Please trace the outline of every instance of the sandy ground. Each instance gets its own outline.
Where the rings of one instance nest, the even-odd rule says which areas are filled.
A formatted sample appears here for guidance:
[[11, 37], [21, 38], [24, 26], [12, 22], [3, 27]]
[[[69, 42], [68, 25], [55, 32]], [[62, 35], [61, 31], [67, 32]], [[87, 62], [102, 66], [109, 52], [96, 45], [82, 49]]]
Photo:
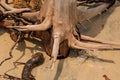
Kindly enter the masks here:
[[[111, 80], [119, 80], [120, 78], [120, 50], [95, 51], [93, 52], [87, 51], [88, 54], [81, 54], [82, 52], [80, 51], [78, 56], [75, 52], [73, 53], [71, 52], [69, 57], [65, 59], [61, 60], [57, 60], [55, 67], [52, 71], [48, 67], [50, 66], [50, 62], [49, 58], [45, 53], [41, 46], [41, 44], [39, 41], [31, 39], [27, 39], [27, 40], [23, 42], [18, 44], [15, 48], [13, 52], [13, 57], [11, 60], [7, 61], [1, 66], [0, 67], [0, 74], [3, 74], [8, 70], [14, 67], [13, 64], [13, 62], [17, 60], [18, 58], [24, 54], [26, 54], [18, 61], [21, 62], [26, 62], [31, 56], [33, 54], [37, 52], [41, 52], [44, 54], [45, 60], [44, 64], [34, 69], [33, 68], [32, 74], [35, 76], [36, 80], [105, 80], [105, 78], [103, 78], [103, 75], [107, 75], [110, 79]], [[84, 34], [101, 39], [112, 41], [116, 41], [120, 42], [120, 9], [119, 4], [117, 4], [107, 12], [102, 15], [95, 18], [91, 20], [92, 22], [93, 23], [87, 22], [86, 21], [84, 25], [87, 25], [87, 29], [81, 29], [83, 34]], [[9, 55], [8, 53], [11, 47], [14, 43], [10, 38], [8, 32], [7, 34], [6, 29], [4, 29], [0, 28], [0, 61], [1, 61], [7, 57], [9, 57]], [[23, 68], [23, 65], [19, 65], [16, 69], [9, 71], [8, 74], [18, 77], [21, 77], [21, 73]], [[88, 60], [86, 55], [89, 55]], [[0, 78], [0, 80], [5, 80], [2, 78]]]

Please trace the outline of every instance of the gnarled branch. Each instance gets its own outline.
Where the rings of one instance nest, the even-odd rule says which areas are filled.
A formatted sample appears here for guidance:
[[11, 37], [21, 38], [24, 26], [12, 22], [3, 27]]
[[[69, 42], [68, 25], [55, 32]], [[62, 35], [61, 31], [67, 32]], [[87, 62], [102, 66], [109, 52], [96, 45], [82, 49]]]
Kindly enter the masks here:
[[20, 9], [14, 8], [6, 4], [6, 1], [5, 3], [6, 0], [1, 0], [0, 3], [1, 6], [6, 10], [8, 11], [4, 12], [4, 14], [16, 13], [20, 13], [26, 11], [30, 11], [30, 9], [28, 8], [22, 8]]

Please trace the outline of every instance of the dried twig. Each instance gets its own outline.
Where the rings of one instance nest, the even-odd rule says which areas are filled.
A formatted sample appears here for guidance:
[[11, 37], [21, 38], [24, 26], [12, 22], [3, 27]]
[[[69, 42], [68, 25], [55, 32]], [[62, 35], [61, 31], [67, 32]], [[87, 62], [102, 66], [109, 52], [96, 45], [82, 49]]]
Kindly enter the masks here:
[[0, 66], [6, 61], [11, 59], [12, 58], [13, 58], [12, 52], [16, 45], [19, 41], [20, 37], [20, 35], [19, 35], [17, 40], [11, 48], [9, 52], [9, 57], [5, 59], [1, 62], [0, 61]]

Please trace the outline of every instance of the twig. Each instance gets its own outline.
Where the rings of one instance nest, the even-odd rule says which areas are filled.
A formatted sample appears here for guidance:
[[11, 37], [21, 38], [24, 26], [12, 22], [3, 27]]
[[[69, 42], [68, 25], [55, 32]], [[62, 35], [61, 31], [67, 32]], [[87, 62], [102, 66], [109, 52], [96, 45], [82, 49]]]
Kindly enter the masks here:
[[5, 59], [1, 62], [0, 61], [0, 66], [6, 61], [11, 59], [12, 58], [13, 58], [12, 52], [18, 42], [20, 38], [20, 34], [18, 37], [18, 38], [14, 44], [11, 48], [9, 52], [9, 57]]

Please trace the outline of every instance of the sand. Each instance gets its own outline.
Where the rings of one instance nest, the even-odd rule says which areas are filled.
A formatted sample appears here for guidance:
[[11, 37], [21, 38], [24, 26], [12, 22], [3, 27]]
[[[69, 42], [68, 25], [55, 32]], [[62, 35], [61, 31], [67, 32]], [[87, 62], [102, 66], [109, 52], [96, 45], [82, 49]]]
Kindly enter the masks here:
[[[104, 80], [106, 79], [102, 76], [104, 75], [107, 75], [110, 79], [111, 80], [119, 80], [120, 78], [120, 50], [113, 50], [95, 51], [87, 51], [88, 54], [80, 54], [83, 52], [79, 51], [78, 56], [76, 52], [72, 53], [71, 51], [70, 56], [65, 59], [61, 60], [57, 60], [57, 61], [53, 70], [51, 70], [49, 69], [50, 63], [49, 57], [47, 56], [42, 47], [41, 42], [38, 41], [33, 39], [28, 39], [18, 44], [15, 48], [13, 52], [13, 58], [8, 61], [7, 61], [1, 66], [0, 67], [0, 74], [3, 74], [8, 70], [14, 67], [13, 64], [13, 62], [17, 60], [18, 58], [24, 54], [26, 54], [18, 61], [21, 62], [26, 62], [29, 58], [30, 60], [31, 55], [37, 52], [41, 52], [44, 54], [45, 60], [44, 64], [40, 66], [33, 69], [32, 74], [35, 76], [36, 80]], [[101, 39], [112, 41], [116, 41], [120, 42], [120, 9], [119, 4], [117, 4], [108, 11], [102, 15], [100, 16], [98, 16], [91, 20], [92, 22], [93, 23], [87, 22], [85, 22], [85, 25], [87, 25], [87, 29], [81, 29], [83, 34], [87, 35]], [[7, 33], [6, 29], [0, 28], [0, 61], [10, 56], [8, 54], [11, 47], [14, 43], [10, 38], [9, 34]], [[18, 65], [16, 69], [13, 70], [8, 72], [8, 74], [18, 77], [21, 77], [21, 73], [23, 68], [23, 65]], [[85, 55], [89, 55], [89, 57], [87, 60], [87, 56]], [[5, 80], [2, 78], [0, 78], [0, 80]]]

